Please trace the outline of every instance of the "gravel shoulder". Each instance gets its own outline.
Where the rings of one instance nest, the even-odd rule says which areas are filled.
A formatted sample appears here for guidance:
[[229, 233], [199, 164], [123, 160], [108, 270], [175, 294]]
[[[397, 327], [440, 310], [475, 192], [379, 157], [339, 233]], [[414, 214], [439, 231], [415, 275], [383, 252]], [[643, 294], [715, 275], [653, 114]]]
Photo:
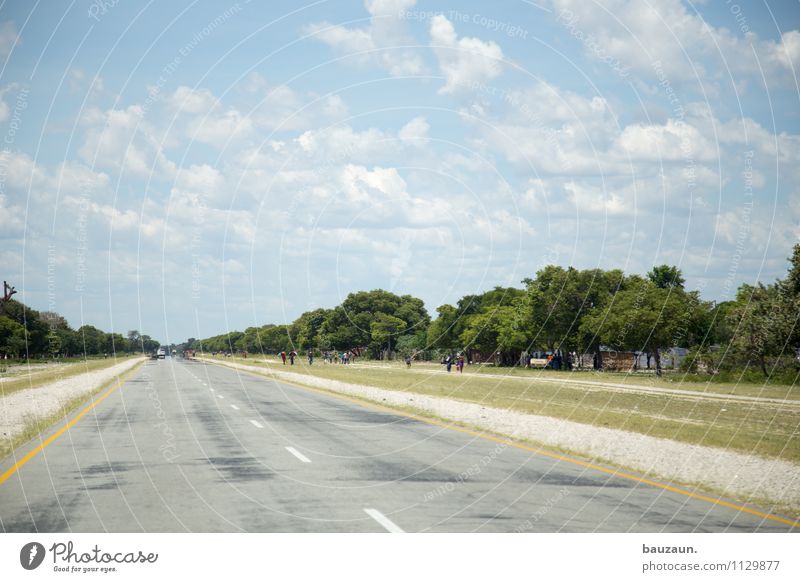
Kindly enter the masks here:
[[791, 462], [748, 455], [719, 448], [694, 445], [617, 429], [597, 427], [560, 419], [482, 406], [478, 404], [419, 394], [382, 389], [257, 366], [203, 359], [208, 362], [366, 399], [392, 406], [410, 407], [440, 418], [462, 423], [516, 439], [528, 440], [552, 447], [577, 453], [597, 462], [613, 464], [631, 468], [646, 475], [677, 482], [698, 484], [727, 496], [753, 502], [768, 502], [791, 508], [800, 508], [800, 466]]
[[119, 363], [97, 371], [86, 372], [29, 389], [14, 392], [0, 399], [0, 440], [8, 440], [25, 432], [31, 424], [50, 417], [77, 398], [87, 395], [104, 384], [117, 378], [143, 361], [145, 358], [129, 358]]

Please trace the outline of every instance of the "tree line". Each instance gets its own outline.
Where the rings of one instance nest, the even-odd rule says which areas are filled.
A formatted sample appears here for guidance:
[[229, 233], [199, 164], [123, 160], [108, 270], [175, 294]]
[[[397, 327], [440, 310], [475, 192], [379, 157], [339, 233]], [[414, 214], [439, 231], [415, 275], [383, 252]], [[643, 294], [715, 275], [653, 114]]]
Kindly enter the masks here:
[[335, 308], [307, 311], [290, 324], [253, 327], [200, 340], [192, 338], [184, 346], [197, 350], [210, 351], [274, 353], [289, 349], [301, 352], [366, 348], [369, 357], [382, 358], [392, 354], [424, 354], [429, 357], [459, 352], [505, 365], [516, 365], [532, 352], [592, 354], [602, 362], [603, 350], [648, 353], [660, 374], [663, 350], [678, 346], [691, 349], [683, 364], [686, 371], [703, 370], [713, 372], [753, 368], [766, 375], [797, 372], [800, 337], [800, 245], [794, 245], [787, 276], [770, 284], [740, 285], [734, 300], [719, 302], [702, 300], [699, 291], [686, 289], [681, 270], [671, 265], [656, 266], [647, 275], [625, 274], [621, 270], [585, 269], [549, 265], [522, 281], [523, 287], [496, 287], [484, 293], [464, 296], [454, 305], [441, 305], [432, 320], [420, 299], [407, 295], [400, 296], [381, 289], [352, 293]]
[[0, 314], [0, 357], [18, 359], [48, 357], [98, 356], [140, 352], [150, 353], [158, 349], [160, 342], [147, 335], [142, 335], [136, 330], [130, 330], [126, 337], [119, 333], [108, 333], [90, 325], [84, 325], [77, 329], [73, 329], [64, 317], [54, 312], [47, 311], [39, 312], [14, 299], [2, 302]]

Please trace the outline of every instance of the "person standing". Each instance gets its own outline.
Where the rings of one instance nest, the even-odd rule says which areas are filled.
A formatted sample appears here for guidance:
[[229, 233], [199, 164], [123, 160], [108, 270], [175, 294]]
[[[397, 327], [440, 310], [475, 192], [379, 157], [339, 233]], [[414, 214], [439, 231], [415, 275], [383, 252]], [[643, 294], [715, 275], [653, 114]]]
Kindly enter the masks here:
[[294, 365], [294, 361], [297, 354], [293, 349], [289, 354], [290, 364], [291, 365], [293, 366]]
[[313, 361], [314, 357], [313, 350], [308, 350], [307, 355], [308, 359], [308, 363], [309, 365], [313, 365]]
[[463, 373], [464, 363], [464, 357], [463, 355], [459, 355], [457, 361], [457, 369], [459, 373]]
[[405, 363], [408, 369], [412, 368], [411, 367], [412, 358], [411, 355], [406, 355], [405, 358]]
[[448, 354], [445, 360], [446, 369], [448, 373], [450, 373], [452, 367], [453, 359], [452, 355]]

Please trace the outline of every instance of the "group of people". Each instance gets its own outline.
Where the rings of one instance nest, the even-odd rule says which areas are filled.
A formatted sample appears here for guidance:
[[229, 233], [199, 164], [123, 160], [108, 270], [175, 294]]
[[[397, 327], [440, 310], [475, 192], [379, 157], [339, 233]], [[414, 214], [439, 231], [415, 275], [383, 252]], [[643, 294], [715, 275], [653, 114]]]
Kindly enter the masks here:
[[559, 351], [554, 354], [547, 355], [547, 366], [545, 367], [555, 370], [573, 370], [573, 358], [571, 353], [567, 352], [563, 357]]
[[340, 363], [346, 365], [354, 361], [357, 356], [357, 352], [354, 350], [349, 350], [341, 352], [335, 351], [323, 351], [323, 362], [330, 364], [336, 364]]
[[443, 359], [442, 362], [445, 366], [448, 373], [450, 373], [454, 363], [458, 372], [462, 374], [465, 363], [465, 359], [463, 355], [459, 353], [455, 355], [451, 354], [447, 354]]
[[[337, 350], [327, 350], [322, 352], [323, 361], [328, 364], [350, 364], [361, 354], [362, 350], [357, 348], [340, 352]], [[284, 366], [289, 361], [290, 365], [294, 365], [296, 359], [299, 354], [294, 350], [288, 351], [281, 351], [278, 355], [281, 359]], [[314, 350], [308, 349], [307, 354], [308, 365], [313, 365], [314, 361]]]

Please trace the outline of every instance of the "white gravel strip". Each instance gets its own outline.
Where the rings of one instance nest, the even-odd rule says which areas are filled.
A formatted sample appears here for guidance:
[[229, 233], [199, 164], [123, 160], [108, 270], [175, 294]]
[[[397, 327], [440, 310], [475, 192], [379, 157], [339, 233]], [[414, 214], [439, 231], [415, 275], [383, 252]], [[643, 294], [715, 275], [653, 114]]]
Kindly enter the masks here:
[[800, 507], [800, 466], [790, 462], [744, 454], [723, 449], [689, 444], [617, 429], [599, 427], [548, 417], [482, 406], [478, 404], [412, 393], [388, 390], [242, 364], [205, 360], [235, 368], [266, 374], [307, 385], [393, 405], [411, 406], [441, 418], [460, 422], [517, 439], [525, 439], [578, 452], [590, 458], [627, 466], [642, 473], [663, 479], [705, 484], [721, 491], [726, 495], [739, 498], [755, 497]]
[[33, 388], [15, 392], [0, 399], [0, 438], [6, 439], [24, 431], [27, 425], [37, 419], [47, 418], [56, 412], [72, 399], [89, 393], [132, 368], [145, 358], [131, 358], [101, 370], [84, 373]]

